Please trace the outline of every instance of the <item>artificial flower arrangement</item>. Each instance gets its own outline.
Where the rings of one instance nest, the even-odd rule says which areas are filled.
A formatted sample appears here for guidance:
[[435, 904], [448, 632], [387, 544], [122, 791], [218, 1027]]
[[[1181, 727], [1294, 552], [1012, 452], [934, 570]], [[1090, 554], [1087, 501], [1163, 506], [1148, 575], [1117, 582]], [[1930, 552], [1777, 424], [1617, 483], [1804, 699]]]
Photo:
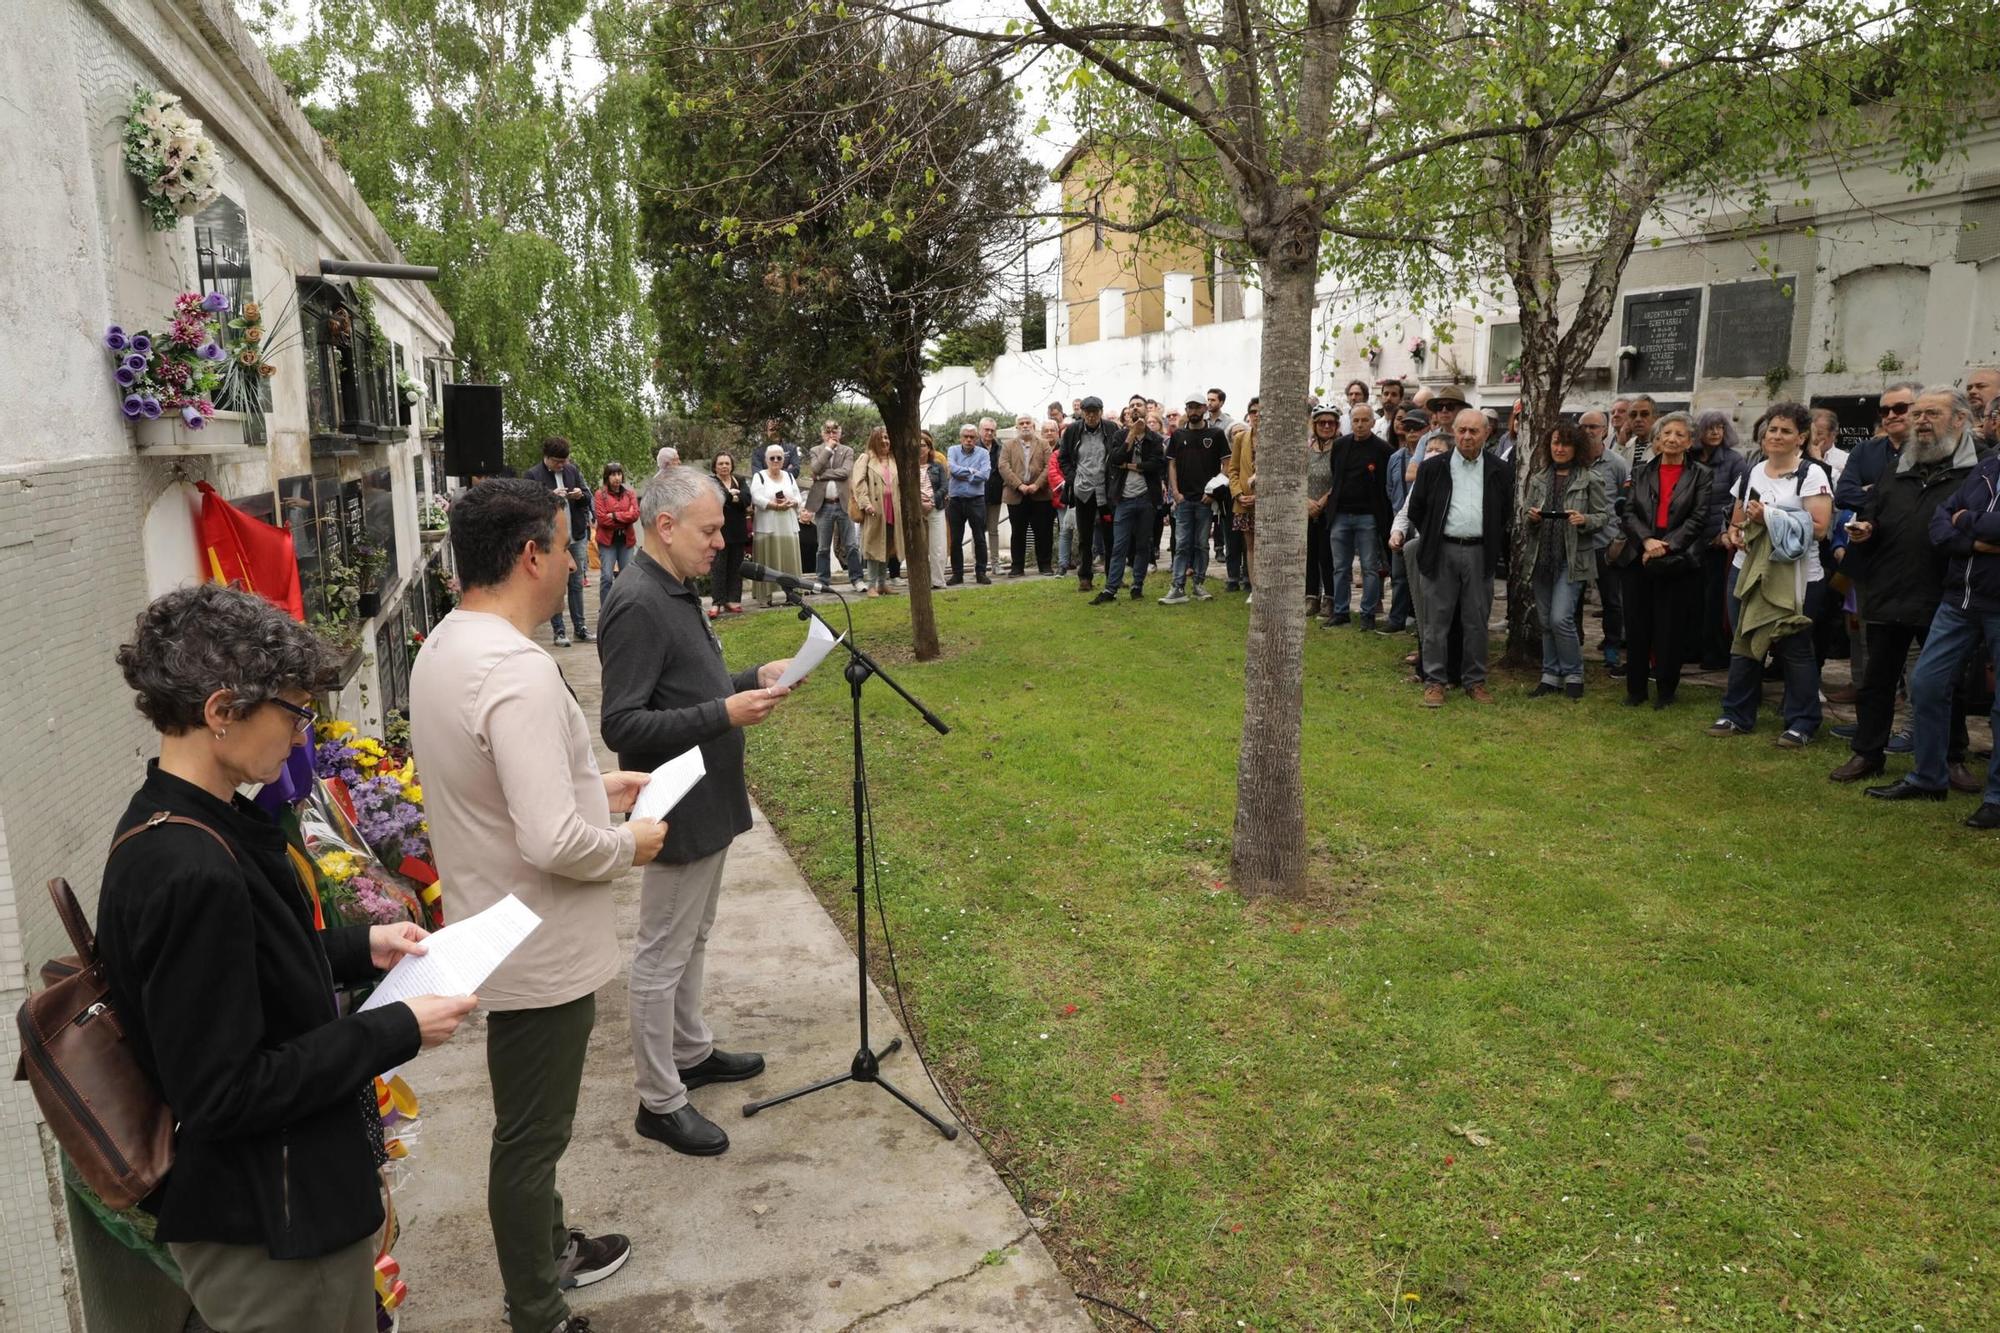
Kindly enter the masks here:
[[329, 798], [304, 821], [307, 846], [320, 870], [322, 905], [346, 920], [369, 924], [414, 921], [432, 930], [442, 924], [441, 902], [422, 803], [423, 792], [408, 751], [360, 734], [351, 723], [336, 720], [319, 723], [313, 766]]
[[434, 493], [429, 493], [420, 498], [418, 506], [418, 525], [421, 530], [432, 531], [448, 528], [448, 502]]
[[202, 122], [183, 111], [181, 97], [163, 92], [136, 89], [123, 136], [125, 165], [145, 186], [144, 203], [155, 231], [173, 230], [181, 217], [194, 215], [217, 197], [221, 158], [212, 140], [207, 137]]
[[169, 331], [156, 335], [146, 330], [130, 333], [115, 324], [105, 332], [103, 343], [114, 359], [112, 376], [123, 395], [122, 408], [127, 419], [155, 420], [168, 411], [178, 412], [188, 430], [200, 430], [217, 410], [213, 399], [223, 380], [222, 364], [227, 356], [215, 318], [228, 306], [222, 294], [183, 293], [175, 299]]

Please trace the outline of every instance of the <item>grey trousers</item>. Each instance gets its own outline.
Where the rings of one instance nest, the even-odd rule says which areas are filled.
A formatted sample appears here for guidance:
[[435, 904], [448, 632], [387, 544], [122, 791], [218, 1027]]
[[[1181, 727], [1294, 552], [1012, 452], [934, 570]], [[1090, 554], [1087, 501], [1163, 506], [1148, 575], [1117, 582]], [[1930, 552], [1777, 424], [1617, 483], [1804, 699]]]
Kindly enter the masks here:
[[376, 1333], [374, 1266], [378, 1237], [372, 1235], [330, 1254], [309, 1260], [273, 1260], [265, 1246], [199, 1242], [171, 1242], [168, 1248], [183, 1275], [184, 1287], [204, 1323], [221, 1333]]
[[1420, 637], [1424, 631], [1424, 581], [1419, 572], [1418, 561], [1422, 538], [1413, 536], [1406, 540], [1401, 552], [1411, 602], [1412, 612]]
[[657, 1114], [670, 1114], [687, 1104], [687, 1093], [677, 1071], [703, 1062], [714, 1050], [713, 1036], [701, 1012], [706, 946], [716, 912], [727, 849], [693, 862], [675, 865], [654, 860], [643, 871], [640, 926], [629, 980], [630, 1022], [638, 1094], [645, 1108]]
[[1422, 644], [1424, 675], [1427, 683], [1446, 684], [1449, 635], [1455, 621], [1461, 625], [1463, 653], [1461, 682], [1467, 688], [1483, 683], [1487, 675], [1489, 624], [1493, 599], [1493, 580], [1486, 574], [1484, 546], [1462, 544], [1438, 537], [1439, 552], [1436, 573], [1424, 582], [1422, 614]]

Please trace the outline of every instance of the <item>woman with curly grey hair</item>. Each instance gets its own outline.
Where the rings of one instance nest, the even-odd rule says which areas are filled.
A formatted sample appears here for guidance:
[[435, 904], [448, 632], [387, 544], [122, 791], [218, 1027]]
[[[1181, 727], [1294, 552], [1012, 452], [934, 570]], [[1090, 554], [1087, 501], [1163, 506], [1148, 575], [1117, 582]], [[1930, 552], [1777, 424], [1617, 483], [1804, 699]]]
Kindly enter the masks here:
[[332, 684], [332, 653], [316, 635], [255, 595], [213, 584], [166, 593], [147, 607], [116, 657], [141, 712], [160, 733], [160, 753], [118, 824], [99, 897], [97, 943], [114, 1006], [138, 1063], [154, 1081], [176, 1120], [173, 1171], [145, 1206], [177, 1262], [197, 1312], [218, 1333], [374, 1332], [373, 1261], [384, 1217], [377, 1169], [382, 1156], [371, 1079], [449, 1037], [477, 1000], [431, 996], [342, 1017], [334, 987], [370, 980], [406, 954], [423, 952], [425, 931], [412, 924], [322, 928], [316, 894], [282, 829], [237, 789], [275, 779], [314, 722], [313, 692]]

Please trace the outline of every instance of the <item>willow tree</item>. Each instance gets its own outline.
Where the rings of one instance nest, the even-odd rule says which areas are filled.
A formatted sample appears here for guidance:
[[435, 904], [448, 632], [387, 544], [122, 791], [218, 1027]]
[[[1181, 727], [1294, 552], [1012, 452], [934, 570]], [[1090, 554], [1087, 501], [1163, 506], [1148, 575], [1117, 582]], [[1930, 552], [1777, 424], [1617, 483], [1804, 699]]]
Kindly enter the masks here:
[[[646, 257], [663, 275], [661, 318], [681, 324], [665, 345], [680, 359], [699, 356], [725, 362], [772, 356], [769, 349], [734, 346], [726, 333], [745, 307], [756, 312], [789, 347], [779, 361], [804, 359], [876, 404], [898, 463], [898, 508], [919, 516], [923, 379], [926, 347], [974, 319], [1019, 250], [1018, 208], [1031, 195], [1033, 170], [1023, 150], [1013, 100], [996, 69], [973, 46], [908, 23], [818, 13], [790, 3], [739, 5], [672, 5], [655, 16], [640, 54], [652, 77], [638, 186], [647, 216]], [[913, 640], [919, 659], [938, 655], [927, 541], [906, 539]], [[709, 368], [693, 378], [738, 373]]]
[[308, 7], [262, 0], [250, 17], [278, 71], [407, 259], [441, 267], [438, 297], [453, 320], [460, 375], [505, 386], [508, 432], [524, 439], [566, 434], [586, 468], [616, 458], [633, 462], [648, 455], [649, 312], [636, 257], [636, 200], [631, 191], [637, 85], [619, 65], [600, 66], [595, 57], [623, 27], [626, 0], [422, 0], [316, 0]]

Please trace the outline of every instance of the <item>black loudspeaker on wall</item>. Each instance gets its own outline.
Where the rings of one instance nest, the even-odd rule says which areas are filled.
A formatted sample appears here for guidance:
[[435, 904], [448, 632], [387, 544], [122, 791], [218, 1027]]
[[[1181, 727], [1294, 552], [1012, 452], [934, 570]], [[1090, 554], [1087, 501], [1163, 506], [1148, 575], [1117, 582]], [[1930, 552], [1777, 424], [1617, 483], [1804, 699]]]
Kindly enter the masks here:
[[502, 435], [502, 388], [495, 385], [446, 383], [443, 387], [445, 469], [448, 475], [461, 478], [497, 475], [504, 466]]

